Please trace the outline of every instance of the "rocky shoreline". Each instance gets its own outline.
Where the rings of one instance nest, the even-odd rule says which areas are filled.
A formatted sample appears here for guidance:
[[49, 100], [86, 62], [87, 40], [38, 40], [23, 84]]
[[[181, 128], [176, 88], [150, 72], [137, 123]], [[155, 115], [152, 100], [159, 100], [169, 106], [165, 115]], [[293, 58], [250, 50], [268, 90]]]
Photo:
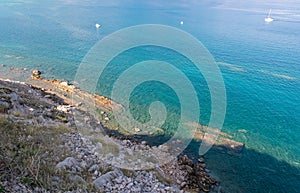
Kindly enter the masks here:
[[[31, 77], [35, 80], [39, 80], [32, 83], [39, 88], [49, 88], [49, 92], [57, 95], [62, 98], [69, 103], [72, 103], [80, 104], [80, 109], [85, 110], [94, 105], [96, 109], [100, 109], [105, 116], [97, 117], [98, 119], [102, 119], [102, 122], [104, 125], [109, 127], [109, 130], [117, 130], [120, 128], [112, 128], [110, 124], [105, 124], [109, 121], [109, 117], [106, 115], [111, 113], [112, 105], [115, 108], [120, 105], [109, 99], [103, 96], [96, 94], [90, 94], [77, 88], [74, 84], [69, 83], [66, 81], [60, 81], [55, 79], [49, 80], [41, 78], [41, 73], [36, 72], [38, 71], [33, 71]], [[203, 138], [205, 133], [210, 133], [212, 139], [214, 135], [218, 135], [218, 139], [214, 143], [216, 147], [222, 151], [226, 150], [228, 154], [233, 155], [237, 155], [242, 152], [245, 144], [233, 140], [231, 136], [223, 132], [216, 129], [201, 125], [198, 123], [186, 123], [185, 126], [191, 126], [197, 128], [197, 130], [193, 131], [195, 140], [201, 141]], [[130, 134], [138, 133], [138, 131], [134, 131]], [[209, 136], [207, 139], [209, 140]], [[83, 104], [86, 103], [86, 105]]]
[[[168, 163], [150, 170], [144, 170], [132, 171], [116, 167], [107, 161], [107, 155], [115, 156], [106, 151], [111, 151], [111, 149], [105, 149], [104, 145], [105, 141], [101, 140], [96, 141], [91, 135], [78, 132], [78, 123], [76, 123], [72, 115], [78, 113], [85, 123], [94, 130], [105, 125], [110, 119], [105, 112], [102, 118], [103, 122], [99, 122], [85, 109], [85, 105], [80, 102], [84, 98], [91, 98], [96, 99], [99, 106], [103, 111], [113, 102], [108, 99], [97, 95], [90, 96], [83, 91], [79, 92], [77, 105], [73, 106], [70, 100], [70, 95], [77, 88], [65, 81], [47, 80], [43, 80], [39, 72], [36, 71], [31, 74], [36, 84], [28, 84], [6, 80], [0, 80], [1, 99], [0, 104], [1, 115], [6, 119], [13, 124], [17, 123], [22, 125], [43, 127], [60, 127], [67, 128], [68, 132], [59, 134], [59, 142], [63, 142], [56, 147], [70, 153], [56, 157], [52, 169], [55, 172], [49, 176], [50, 183], [48, 188], [38, 185], [32, 186], [25, 183], [16, 176], [11, 175], [10, 179], [5, 178], [5, 175], [1, 175], [4, 171], [0, 169], [1, 183], [0, 189], [2, 188], [4, 192], [202, 192], [219, 192], [218, 186], [219, 182], [210, 176], [202, 157], [196, 163], [183, 154], [179, 156]], [[157, 149], [158, 147], [149, 146], [145, 141], [135, 141], [129, 138], [112, 135], [106, 136], [115, 142], [120, 147], [127, 149]], [[65, 178], [73, 185], [66, 189], [61, 188], [61, 184], [65, 183]], [[105, 158], [98, 152], [106, 152], [107, 153]], [[0, 165], [4, 163], [4, 167], [6, 162], [2, 161]]]

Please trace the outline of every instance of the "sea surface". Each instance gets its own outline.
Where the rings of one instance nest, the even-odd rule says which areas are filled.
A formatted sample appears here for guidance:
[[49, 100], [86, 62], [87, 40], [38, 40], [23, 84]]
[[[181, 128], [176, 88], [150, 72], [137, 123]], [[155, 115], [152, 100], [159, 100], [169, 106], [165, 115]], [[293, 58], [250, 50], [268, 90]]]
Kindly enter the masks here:
[[[17, 67], [38, 68], [49, 78], [74, 80], [78, 66], [88, 52], [98, 41], [112, 33], [125, 27], [142, 24], [160, 24], [172, 26], [191, 34], [205, 46], [213, 56], [221, 71], [226, 88], [227, 108], [223, 131], [233, 136], [234, 139], [245, 144], [245, 148], [241, 155], [234, 156], [212, 150], [205, 155], [209, 169], [221, 181], [222, 191], [227, 192], [299, 192], [300, 182], [300, 3], [295, 1], [250, 2], [232, 1], [167, 1], [159, 0], [149, 1], [117, 0], [105, 1], [87, 0], [81, 1], [73, 0], [17, 1], [4, 0], [0, 1], [0, 64]], [[107, 96], [116, 77], [125, 69], [136, 62], [152, 59], [167, 61], [179, 67], [188, 62], [182, 55], [160, 47], [143, 46], [139, 48], [128, 50], [118, 56], [111, 62], [106, 74], [99, 82], [97, 91]], [[166, 104], [173, 115], [169, 117], [170, 123], [176, 123], [179, 105], [177, 95], [167, 86], [156, 82], [152, 84], [147, 83], [136, 88], [132, 95], [132, 111], [135, 112], [135, 117], [145, 121], [149, 118], [146, 112], [134, 110], [149, 105], [157, 97]], [[200, 123], [205, 125], [209, 122], [210, 112], [210, 95], [204, 80], [195, 69], [182, 67], [182, 71], [195, 83], [201, 107]], [[265, 24], [264, 19], [270, 8], [274, 22]], [[191, 152], [197, 152], [198, 144], [190, 144]], [[95, 23], [102, 24], [99, 29], [95, 29]]]

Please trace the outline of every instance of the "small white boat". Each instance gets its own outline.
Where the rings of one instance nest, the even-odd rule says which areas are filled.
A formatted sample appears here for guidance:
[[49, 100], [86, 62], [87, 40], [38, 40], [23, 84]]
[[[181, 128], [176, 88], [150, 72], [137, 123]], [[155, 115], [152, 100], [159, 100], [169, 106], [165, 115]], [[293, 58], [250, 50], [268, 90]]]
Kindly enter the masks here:
[[96, 23], [95, 26], [98, 30], [101, 26], [100, 24]]
[[271, 10], [270, 8], [268, 15], [265, 19], [265, 22], [269, 23], [273, 21], [274, 19], [270, 16], [271, 12]]

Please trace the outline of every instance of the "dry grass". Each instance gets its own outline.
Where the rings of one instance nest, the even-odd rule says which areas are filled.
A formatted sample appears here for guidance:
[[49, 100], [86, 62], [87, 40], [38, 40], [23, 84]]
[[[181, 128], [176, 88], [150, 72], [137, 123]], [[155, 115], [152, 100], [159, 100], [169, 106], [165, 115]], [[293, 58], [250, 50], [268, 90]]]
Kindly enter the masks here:
[[119, 147], [114, 143], [110, 141], [106, 140], [105, 139], [104, 135], [97, 133], [92, 132], [94, 131], [84, 130], [80, 132], [86, 136], [89, 136], [91, 141], [94, 144], [92, 145], [97, 145], [97, 143], [101, 143], [102, 145], [101, 153], [104, 155], [106, 155], [110, 153], [114, 155], [114, 156], [118, 156], [119, 154]]
[[55, 169], [55, 165], [60, 161], [71, 154], [64, 148], [59, 147], [63, 142], [60, 136], [64, 133], [72, 131], [71, 129], [65, 126], [53, 127], [38, 127], [21, 123], [13, 123], [7, 120], [5, 116], [0, 116], [0, 133], [1, 131], [0, 140], [0, 192], [9, 192], [13, 190], [5, 188], [4, 189], [3, 182], [12, 180], [24, 186], [30, 190], [34, 189], [36, 187], [41, 187], [47, 190], [53, 191], [58, 190], [66, 190], [71, 189], [74, 185], [67, 182], [66, 175], [62, 174], [64, 182], [54, 187], [51, 183], [51, 177], [57, 175]]

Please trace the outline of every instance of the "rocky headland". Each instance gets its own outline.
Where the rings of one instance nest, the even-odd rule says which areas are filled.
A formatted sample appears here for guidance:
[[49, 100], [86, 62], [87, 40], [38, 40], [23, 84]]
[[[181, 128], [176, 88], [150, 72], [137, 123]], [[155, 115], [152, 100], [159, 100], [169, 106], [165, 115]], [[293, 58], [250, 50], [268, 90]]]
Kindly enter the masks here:
[[[145, 170], [132, 170], [117, 167], [109, 161], [116, 158], [115, 151], [119, 154], [134, 150], [147, 150], [156, 152], [163, 147], [149, 146], [146, 141], [139, 140], [138, 131], [133, 129], [133, 133], [125, 133], [114, 125], [110, 112], [110, 107], [114, 102], [105, 97], [99, 95], [86, 93], [67, 81], [51, 80], [42, 79], [40, 71], [34, 70], [31, 75], [29, 83], [0, 79], [0, 111], [1, 117], [0, 122], [1, 126], [0, 159], [0, 192], [221, 192], [219, 182], [211, 176], [202, 156], [196, 161], [181, 154], [165, 164]], [[218, 140], [218, 148], [224, 151], [239, 153], [244, 145], [234, 141], [227, 134], [221, 133], [224, 139]], [[91, 101], [99, 111], [99, 116], [88, 111]], [[201, 127], [196, 134], [199, 139], [207, 127]], [[85, 128], [93, 132], [83, 132], [80, 128], [83, 123]], [[103, 138], [96, 137], [94, 132], [103, 134]], [[81, 118], [82, 120], [74, 119], [74, 115]]]

